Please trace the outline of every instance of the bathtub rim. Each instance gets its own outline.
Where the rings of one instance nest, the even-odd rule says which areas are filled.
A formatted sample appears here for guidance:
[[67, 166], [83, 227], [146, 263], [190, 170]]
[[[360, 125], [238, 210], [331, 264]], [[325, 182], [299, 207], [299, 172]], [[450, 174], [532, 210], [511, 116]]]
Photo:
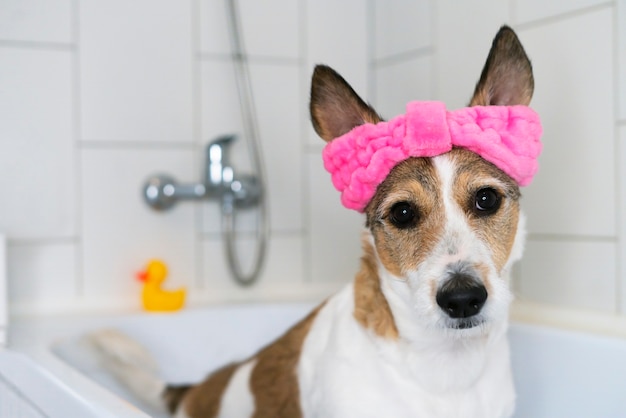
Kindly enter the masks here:
[[[107, 417], [150, 418], [148, 415], [88, 377], [55, 354], [53, 350], [54, 344], [68, 335], [79, 332], [86, 327], [90, 328], [99, 326], [98, 321], [118, 320], [137, 315], [165, 315], [163, 314], [147, 314], [137, 310], [129, 312], [118, 312], [114, 314], [91, 314], [80, 317], [63, 315], [51, 316], [26, 316], [15, 320], [17, 334], [14, 334], [9, 342], [9, 349], [25, 354], [63, 383], [67, 389], [86, 402], [97, 407], [99, 417]], [[626, 325], [621, 317], [615, 316], [567, 310], [518, 301], [511, 308], [511, 326], [528, 326], [563, 334], [582, 334], [593, 336], [616, 338], [625, 343]], [[257, 305], [306, 305], [310, 307], [311, 302], [296, 301], [280, 302], [270, 302], [245, 302], [223, 303], [196, 308], [200, 310], [208, 308], [219, 310], [224, 304], [230, 307], [238, 305], [252, 306]]]
[[620, 339], [626, 339], [626, 316], [615, 313], [601, 312], [563, 307], [522, 300], [515, 300], [511, 307], [509, 317], [512, 322], [550, 328], [557, 330], [573, 332]]

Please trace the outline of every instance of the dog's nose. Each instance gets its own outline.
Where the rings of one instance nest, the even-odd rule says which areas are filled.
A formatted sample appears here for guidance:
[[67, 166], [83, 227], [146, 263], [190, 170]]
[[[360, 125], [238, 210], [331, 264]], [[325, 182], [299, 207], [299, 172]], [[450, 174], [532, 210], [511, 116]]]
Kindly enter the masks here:
[[437, 292], [436, 299], [437, 304], [452, 318], [467, 318], [478, 314], [485, 303], [488, 295], [486, 288], [469, 275], [457, 274], [449, 279], [449, 281]]

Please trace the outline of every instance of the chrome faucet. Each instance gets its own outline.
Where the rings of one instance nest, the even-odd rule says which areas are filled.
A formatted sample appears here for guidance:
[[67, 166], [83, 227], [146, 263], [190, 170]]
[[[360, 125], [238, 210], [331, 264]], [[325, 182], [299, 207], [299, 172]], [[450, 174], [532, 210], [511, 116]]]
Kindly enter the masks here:
[[163, 174], [153, 176], [148, 179], [143, 188], [143, 195], [147, 204], [155, 210], [166, 210], [171, 208], [180, 200], [194, 200], [215, 198], [221, 200], [223, 209], [231, 213], [234, 207], [247, 208], [256, 205], [262, 196], [262, 189], [257, 177], [252, 175], [236, 175], [234, 169], [230, 163], [230, 146], [237, 136], [233, 135], [224, 135], [206, 145], [205, 180], [201, 183], [181, 184], [169, 175]]

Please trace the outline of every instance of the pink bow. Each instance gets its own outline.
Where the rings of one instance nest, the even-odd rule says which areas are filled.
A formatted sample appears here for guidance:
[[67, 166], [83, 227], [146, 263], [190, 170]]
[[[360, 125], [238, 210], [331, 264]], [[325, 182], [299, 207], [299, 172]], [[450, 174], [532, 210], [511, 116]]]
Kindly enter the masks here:
[[342, 193], [341, 200], [345, 207], [362, 212], [374, 195], [377, 187], [387, 176], [395, 165], [409, 157], [431, 157], [443, 154], [451, 150], [453, 146], [466, 148], [476, 153], [502, 170], [522, 186], [528, 185], [539, 168], [537, 160], [542, 148], [540, 140], [542, 129], [538, 114], [527, 106], [476, 106], [463, 108], [455, 111], [446, 111], [444, 103], [439, 102], [409, 102], [405, 115], [400, 115], [387, 122], [360, 125], [328, 143], [323, 152], [324, 167], [331, 173], [333, 185]]

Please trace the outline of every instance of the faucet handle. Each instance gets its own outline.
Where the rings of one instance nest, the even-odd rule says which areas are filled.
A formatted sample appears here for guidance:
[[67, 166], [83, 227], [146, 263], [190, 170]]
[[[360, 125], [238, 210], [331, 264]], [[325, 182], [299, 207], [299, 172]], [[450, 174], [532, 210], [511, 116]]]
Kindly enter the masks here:
[[218, 160], [229, 162], [229, 153], [230, 147], [237, 137], [235, 134], [230, 134], [224, 135], [218, 137], [212, 141], [209, 142], [206, 147], [207, 159], [209, 162], [215, 159], [220, 159]]
[[208, 143], [206, 147], [206, 181], [209, 186], [218, 187], [223, 186], [225, 182], [228, 183], [232, 182], [233, 170], [230, 164], [230, 147], [236, 138], [236, 135], [231, 134], [221, 136]]

